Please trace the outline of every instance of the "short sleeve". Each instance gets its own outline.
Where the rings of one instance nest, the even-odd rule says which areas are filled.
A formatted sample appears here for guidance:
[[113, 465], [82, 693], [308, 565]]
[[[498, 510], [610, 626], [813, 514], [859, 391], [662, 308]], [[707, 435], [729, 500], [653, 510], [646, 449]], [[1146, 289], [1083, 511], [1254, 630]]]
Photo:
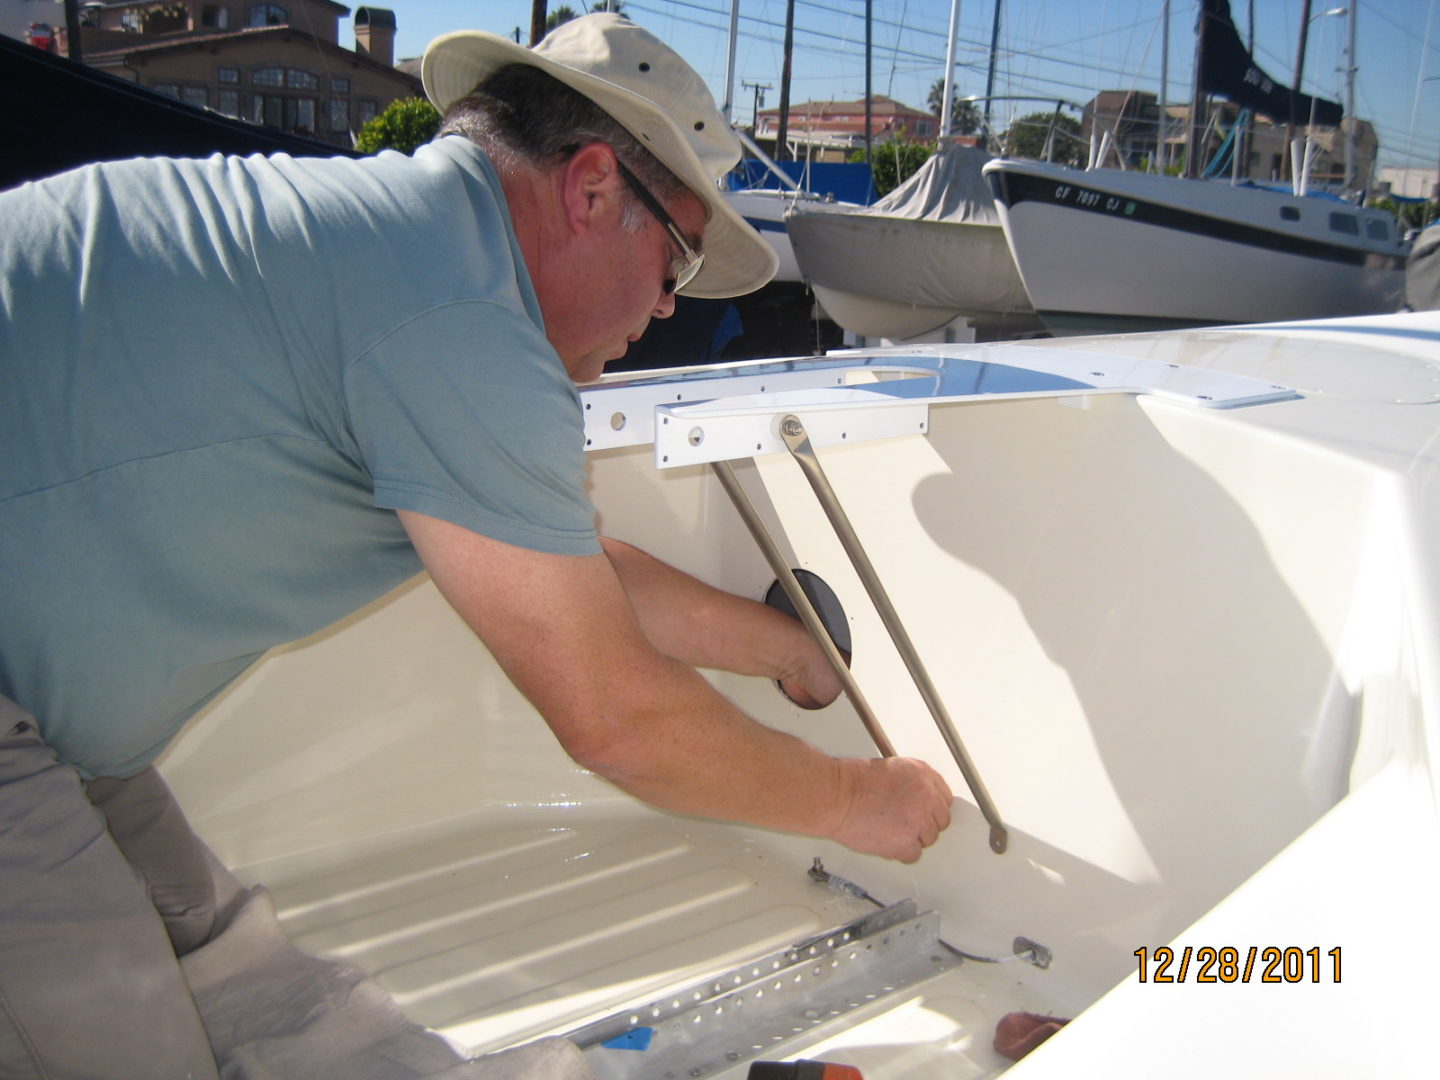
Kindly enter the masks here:
[[585, 491], [583, 427], [578, 395], [558, 356], [531, 320], [490, 300], [466, 300], [437, 306], [403, 324], [353, 362], [344, 374], [347, 418], [362, 464], [372, 474], [376, 507], [425, 513], [506, 543], [555, 554], [591, 555], [599, 552], [594, 509]]

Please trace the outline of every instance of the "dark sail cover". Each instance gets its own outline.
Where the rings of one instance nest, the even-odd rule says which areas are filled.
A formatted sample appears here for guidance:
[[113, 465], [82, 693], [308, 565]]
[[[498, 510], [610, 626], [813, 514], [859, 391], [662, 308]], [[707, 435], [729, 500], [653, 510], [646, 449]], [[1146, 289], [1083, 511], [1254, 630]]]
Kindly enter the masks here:
[[1199, 87], [1202, 92], [1223, 97], [1243, 107], [1248, 107], [1276, 122], [1292, 122], [1303, 125], [1311, 122], [1313, 102], [1313, 122], [1317, 125], [1338, 126], [1344, 111], [1339, 103], [1304, 94], [1276, 82], [1258, 67], [1240, 38], [1232, 19], [1228, 0], [1203, 0], [1201, 16], [1201, 65]]

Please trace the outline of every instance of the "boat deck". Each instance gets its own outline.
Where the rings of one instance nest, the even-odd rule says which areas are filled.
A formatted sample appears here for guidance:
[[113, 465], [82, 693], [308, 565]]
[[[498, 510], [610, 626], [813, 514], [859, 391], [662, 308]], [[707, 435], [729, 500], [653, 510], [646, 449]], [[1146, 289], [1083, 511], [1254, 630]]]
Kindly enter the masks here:
[[[587, 1026], [651, 1027], [655, 1042], [647, 1052], [596, 1046], [587, 1051], [598, 1077], [652, 1076], [665, 1053], [685, 1057], [684, 1075], [743, 1077], [748, 1060], [817, 1056], [861, 1067], [869, 1080], [890, 1076], [968, 1078], [992, 1075], [1008, 1064], [991, 1049], [995, 1022], [1009, 1010], [1046, 1011], [1015, 978], [1022, 966], [963, 961], [924, 933], [923, 917], [904, 916], [863, 941], [854, 925], [880, 911], [876, 903], [810, 877], [811, 863], [771, 848], [763, 839], [710, 824], [646, 815], [599, 818], [562, 813], [549, 823], [453, 820], [441, 834], [407, 832], [358, 848], [293, 856], [241, 869], [242, 878], [270, 883], [284, 930], [304, 950], [351, 962], [377, 977], [409, 1017], [480, 1053], [546, 1034], [575, 1034]], [[690, 1055], [673, 1044], [704, 1021], [709, 1042]], [[819, 958], [780, 969], [782, 958], [797, 959], [796, 947]], [[845, 985], [824, 983], [842, 965]], [[702, 1008], [681, 1009], [703, 995]]]

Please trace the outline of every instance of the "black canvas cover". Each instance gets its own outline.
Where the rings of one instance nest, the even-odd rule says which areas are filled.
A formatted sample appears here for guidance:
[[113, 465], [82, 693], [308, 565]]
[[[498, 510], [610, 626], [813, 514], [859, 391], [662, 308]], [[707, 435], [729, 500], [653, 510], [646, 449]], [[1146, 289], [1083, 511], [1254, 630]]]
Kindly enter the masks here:
[[1276, 122], [1338, 126], [1343, 115], [1341, 104], [1301, 93], [1275, 81], [1257, 65], [1241, 39], [1232, 19], [1228, 0], [1203, 0], [1200, 18], [1201, 60], [1199, 87], [1202, 92], [1216, 95], [1261, 114]]

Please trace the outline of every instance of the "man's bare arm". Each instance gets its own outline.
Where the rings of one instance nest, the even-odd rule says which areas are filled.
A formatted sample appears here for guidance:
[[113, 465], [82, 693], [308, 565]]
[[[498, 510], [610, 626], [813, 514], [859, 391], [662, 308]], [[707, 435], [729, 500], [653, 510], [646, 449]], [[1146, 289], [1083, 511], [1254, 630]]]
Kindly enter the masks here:
[[764, 604], [717, 589], [627, 544], [603, 537], [602, 543], [647, 638], [661, 652], [688, 665], [775, 679], [795, 702], [810, 709], [824, 706], [837, 698], [842, 686], [822, 652], [798, 620]]
[[424, 515], [402, 512], [400, 516], [436, 585], [487, 646], [515, 684], [538, 709], [572, 758], [635, 796], [664, 809], [831, 838], [858, 850], [913, 862], [949, 822], [950, 793], [943, 780], [924, 763], [908, 759], [834, 759], [801, 740], [755, 723], [718, 694], [691, 668], [652, 647], [608, 558], [547, 555], [507, 545]]

